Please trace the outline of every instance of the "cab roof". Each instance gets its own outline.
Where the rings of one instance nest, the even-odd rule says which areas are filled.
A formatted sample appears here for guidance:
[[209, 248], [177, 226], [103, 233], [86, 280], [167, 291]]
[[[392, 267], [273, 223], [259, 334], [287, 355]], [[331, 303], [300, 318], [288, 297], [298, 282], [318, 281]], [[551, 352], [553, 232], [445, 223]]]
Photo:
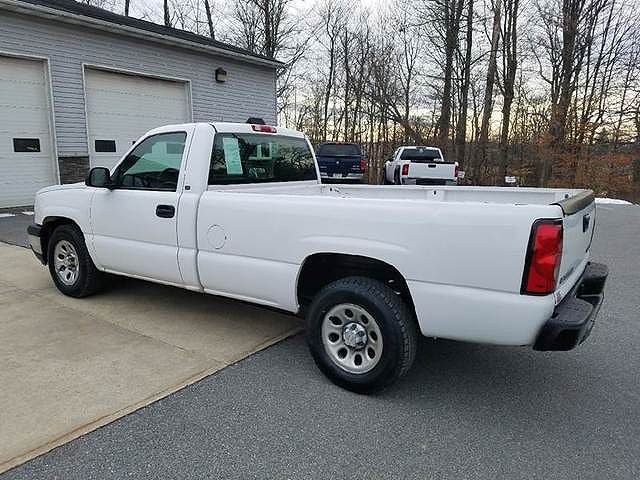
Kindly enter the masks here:
[[[217, 133], [247, 133], [269, 135], [281, 135], [300, 138], [306, 138], [302, 132], [295, 130], [282, 127], [271, 126], [262, 124], [234, 123], [229, 122], [194, 122], [190, 123], [165, 125], [150, 130], [147, 135], [171, 132], [181, 130], [199, 125], [205, 125], [213, 127]], [[272, 129], [276, 131], [259, 131], [263, 128]]]
[[219, 122], [214, 122], [210, 124], [215, 128], [217, 132], [224, 133], [263, 133], [266, 135], [274, 134], [281, 135], [304, 138], [305, 136], [302, 132], [284, 127], [272, 126], [277, 131], [269, 133], [266, 133], [254, 130], [254, 126], [259, 128], [262, 127], [271, 127], [268, 125], [241, 123]]

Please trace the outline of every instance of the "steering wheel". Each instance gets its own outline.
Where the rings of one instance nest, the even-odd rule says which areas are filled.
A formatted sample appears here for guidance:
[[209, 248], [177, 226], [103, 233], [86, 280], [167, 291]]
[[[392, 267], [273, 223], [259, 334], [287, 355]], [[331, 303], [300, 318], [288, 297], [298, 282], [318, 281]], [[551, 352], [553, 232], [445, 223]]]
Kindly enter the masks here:
[[158, 180], [161, 186], [165, 188], [174, 188], [176, 187], [179, 175], [179, 170], [175, 168], [169, 167], [162, 171], [159, 176]]

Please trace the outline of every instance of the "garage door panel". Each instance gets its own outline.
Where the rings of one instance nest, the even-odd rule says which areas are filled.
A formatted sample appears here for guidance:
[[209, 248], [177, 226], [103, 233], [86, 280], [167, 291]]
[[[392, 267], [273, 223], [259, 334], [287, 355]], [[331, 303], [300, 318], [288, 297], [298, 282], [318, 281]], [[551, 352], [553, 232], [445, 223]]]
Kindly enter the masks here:
[[[48, 87], [45, 80], [44, 62], [39, 61], [4, 57], [0, 57], [0, 207], [32, 204], [36, 192], [41, 188], [55, 183], [54, 155], [50, 130], [50, 115], [48, 93]], [[15, 139], [19, 139], [17, 144], [13, 144]]]
[[[92, 166], [106, 166], [111, 168], [131, 146], [133, 142], [149, 130], [162, 125], [188, 122], [191, 118], [189, 106], [187, 85], [184, 83], [91, 69], [86, 69], [85, 74], [87, 111], [89, 131], [89, 148]], [[116, 140], [116, 152], [96, 152], [95, 140]]]
[[40, 136], [43, 135], [50, 136], [49, 129], [48, 114], [47, 110], [38, 111], [36, 110], [18, 109], [12, 108], [4, 109], [0, 104], [0, 109], [5, 120], [0, 128], [0, 132], [13, 135], [13, 136], [20, 135], [36, 135]]

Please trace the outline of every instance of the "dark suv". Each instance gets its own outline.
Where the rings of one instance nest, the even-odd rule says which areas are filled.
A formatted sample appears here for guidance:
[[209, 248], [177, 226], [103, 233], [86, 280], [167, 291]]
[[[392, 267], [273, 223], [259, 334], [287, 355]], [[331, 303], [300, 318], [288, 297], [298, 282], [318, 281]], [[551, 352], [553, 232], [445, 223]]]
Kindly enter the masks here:
[[321, 177], [323, 181], [332, 180], [341, 180], [362, 181], [366, 170], [366, 162], [361, 149], [360, 145], [353, 143], [331, 142], [327, 142], [319, 145], [316, 149], [316, 156], [320, 171]]

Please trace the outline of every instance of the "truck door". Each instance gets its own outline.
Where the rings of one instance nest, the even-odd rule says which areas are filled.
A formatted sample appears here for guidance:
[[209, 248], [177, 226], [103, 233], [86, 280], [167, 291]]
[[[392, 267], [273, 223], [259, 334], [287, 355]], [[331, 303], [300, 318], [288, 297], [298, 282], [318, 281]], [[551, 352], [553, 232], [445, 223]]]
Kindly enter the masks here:
[[181, 190], [181, 172], [185, 163], [186, 151], [192, 132], [187, 130], [154, 134], [144, 139], [121, 161], [112, 174], [113, 190], [97, 189], [92, 199], [91, 216], [93, 239], [97, 260], [106, 269], [113, 272], [178, 284], [183, 284], [178, 264], [177, 223], [178, 204]]

